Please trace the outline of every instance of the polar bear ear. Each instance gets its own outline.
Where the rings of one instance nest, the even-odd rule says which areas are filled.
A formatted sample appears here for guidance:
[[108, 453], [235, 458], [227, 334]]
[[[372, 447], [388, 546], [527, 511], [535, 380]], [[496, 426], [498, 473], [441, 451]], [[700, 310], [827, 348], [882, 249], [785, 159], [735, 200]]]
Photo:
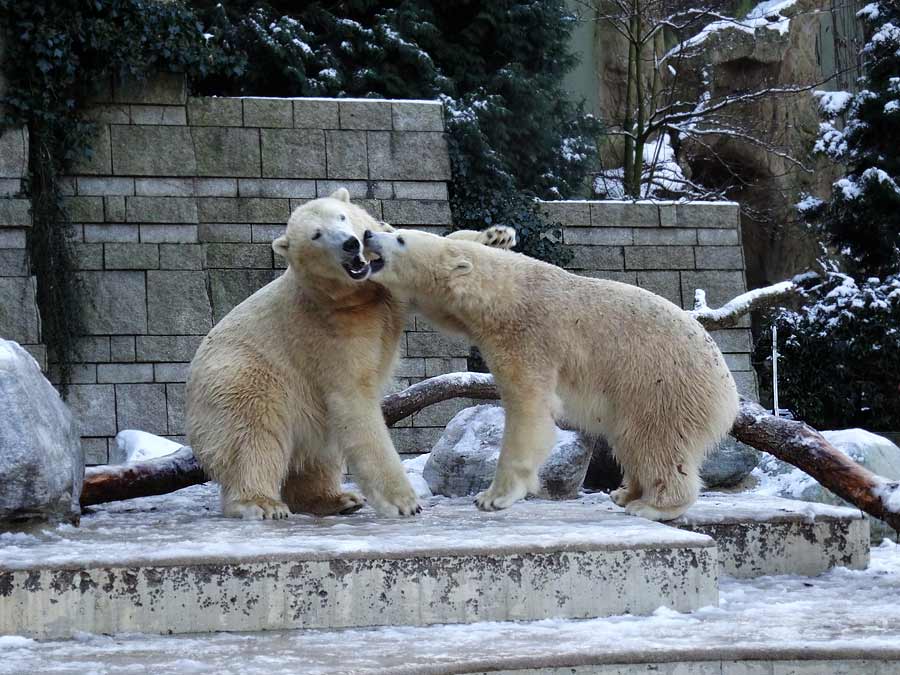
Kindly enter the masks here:
[[272, 243], [272, 247], [275, 253], [282, 257], [287, 257], [287, 253], [289, 248], [289, 243], [287, 238], [284, 234], [274, 240]]
[[473, 267], [472, 263], [466, 258], [459, 256], [460, 257], [455, 257], [450, 260], [450, 278], [453, 279], [467, 275], [472, 271]]
[[344, 187], [339, 188], [330, 195], [330, 198], [336, 199], [342, 201], [346, 203], [350, 203], [350, 196], [348, 190]]

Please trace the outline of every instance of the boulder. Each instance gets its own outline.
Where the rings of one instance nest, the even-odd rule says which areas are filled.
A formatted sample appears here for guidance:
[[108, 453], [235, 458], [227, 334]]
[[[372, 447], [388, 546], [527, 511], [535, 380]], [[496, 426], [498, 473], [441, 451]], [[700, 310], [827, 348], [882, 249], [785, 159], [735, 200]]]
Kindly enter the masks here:
[[[449, 422], [443, 435], [439, 438], [425, 464], [423, 476], [433, 494], [456, 497], [474, 495], [488, 488], [495, 472], [500, 452], [505, 421], [503, 407], [491, 405], [481, 405], [462, 410]], [[557, 429], [557, 442], [539, 472], [541, 484], [541, 498], [568, 499], [577, 497], [583, 481], [591, 455], [590, 449], [575, 432]]]
[[0, 339], [0, 462], [0, 526], [32, 520], [41, 520], [77, 522], [81, 514], [79, 502], [84, 472], [84, 459], [79, 434], [71, 414], [54, 388], [42, 374], [36, 360], [17, 343]]
[[[759, 452], [727, 435], [709, 455], [701, 467], [700, 474], [706, 488], [724, 488], [736, 485], [749, 475], [759, 462]], [[602, 437], [592, 438], [592, 454], [584, 485], [587, 488], [595, 490], [614, 490], [621, 484], [622, 474], [612, 455], [610, 447]]]
[[[758, 469], [754, 474], [759, 482], [755, 490], [764, 494], [811, 502], [845, 506], [856, 508], [827, 489], [806, 473], [790, 464], [779, 460], [769, 455], [764, 455]], [[822, 435], [836, 448], [864, 467], [879, 475], [892, 480], [900, 480], [900, 448], [888, 439], [861, 429], [822, 431]], [[892, 534], [893, 530], [880, 520], [867, 516], [870, 522], [872, 540], [878, 541]]]

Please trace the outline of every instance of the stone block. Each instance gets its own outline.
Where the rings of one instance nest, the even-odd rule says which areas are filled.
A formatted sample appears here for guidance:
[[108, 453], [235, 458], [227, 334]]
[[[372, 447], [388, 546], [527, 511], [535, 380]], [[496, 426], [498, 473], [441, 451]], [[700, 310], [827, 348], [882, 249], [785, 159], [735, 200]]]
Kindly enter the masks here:
[[0, 228], [0, 248], [5, 249], [25, 249], [27, 242], [26, 230], [20, 228], [8, 229]]
[[138, 196], [155, 197], [190, 197], [194, 196], [194, 179], [190, 178], [139, 178], [137, 179], [126, 179], [134, 181], [134, 188], [132, 193]]
[[260, 152], [259, 131], [255, 129], [220, 127], [198, 127], [191, 129], [198, 176], [223, 176], [252, 177], [260, 175]]
[[637, 285], [669, 300], [678, 306], [682, 307], [681, 289], [679, 276], [679, 272], [669, 271], [642, 271], [637, 273]]
[[[399, 199], [448, 200], [448, 195], [447, 186], [445, 182], [425, 182], [395, 181], [393, 184], [393, 198]], [[375, 193], [375, 197], [380, 196]]]
[[696, 203], [683, 203], [676, 206], [678, 227], [725, 229], [736, 229], [739, 224], [740, 206], [732, 202], [698, 202]]
[[457, 398], [440, 402], [425, 408], [414, 414], [412, 419], [413, 427], [435, 427], [444, 428], [456, 414], [466, 408], [482, 403], [471, 399]]
[[[154, 379], [157, 382], [172, 383], [182, 383], [186, 382], [190, 365], [189, 363], [153, 363]], [[180, 432], [171, 432], [174, 433], [182, 433]]]
[[711, 269], [744, 270], [744, 265], [742, 248], [738, 246], [697, 246], [695, 250], [696, 265], [697, 269]]
[[346, 179], [342, 180], [316, 180], [316, 197], [328, 197], [340, 188], [347, 189], [352, 200], [365, 199], [391, 199], [394, 195], [391, 182], [387, 181], [351, 180]]
[[198, 244], [159, 244], [159, 265], [160, 269], [184, 270], [198, 270], [202, 269], [202, 247]]
[[85, 336], [76, 339], [74, 350], [74, 360], [81, 362], [106, 362], [110, 360], [110, 337], [106, 336]]
[[108, 463], [108, 455], [107, 440], [104, 436], [100, 438], [81, 438], [82, 449], [86, 466], [92, 466], [106, 464]]
[[140, 227], [140, 238], [142, 242], [151, 243], [196, 243], [198, 240], [198, 225], [174, 224], [142, 224]]
[[340, 129], [371, 130], [392, 130], [392, 105], [390, 101], [382, 100], [356, 100], [352, 101], [339, 101]]
[[101, 223], [105, 220], [104, 215], [103, 198], [98, 196], [74, 196], [74, 197], [64, 197], [64, 206], [72, 222], [81, 223]]
[[749, 354], [723, 354], [726, 364], [730, 371], [747, 371], [752, 370], [752, 366], [750, 356]]
[[262, 175], [266, 177], [291, 178], [318, 178], [326, 175], [326, 162], [325, 133], [320, 130], [290, 129], [261, 129]]
[[22, 343], [32, 344], [40, 342], [40, 322], [36, 303], [35, 290], [35, 283], [33, 277], [0, 277], [0, 335], [7, 339]]
[[11, 197], [19, 195], [22, 189], [22, 183], [21, 179], [15, 178], [0, 178], [0, 197]]
[[30, 199], [0, 198], [0, 227], [30, 227], [32, 223], [31, 214], [31, 204]]
[[470, 350], [470, 343], [467, 338], [460, 336], [451, 336], [435, 332], [418, 332], [414, 333], [407, 333], [407, 357], [467, 357]]
[[198, 198], [199, 216], [202, 223], [286, 223], [290, 215], [291, 204], [288, 199], [242, 197], [237, 199], [225, 198]]
[[368, 141], [369, 178], [376, 180], [449, 180], [451, 176], [448, 150], [444, 134], [436, 132], [385, 132], [373, 131], [368, 133]]
[[636, 246], [625, 248], [625, 268], [639, 270], [662, 270], [685, 269], [689, 270], [694, 268], [694, 259], [693, 248], [688, 246]]
[[196, 197], [236, 197], [238, 194], [237, 186], [239, 181], [235, 178], [196, 178], [194, 181], [194, 189]]
[[83, 237], [85, 242], [90, 243], [125, 242], [138, 242], [140, 239], [140, 230], [138, 225], [122, 224], [86, 224], [83, 229]]
[[104, 206], [104, 218], [106, 222], [122, 222], [126, 220], [125, 196], [112, 196], [103, 198]]
[[740, 245], [739, 231], [736, 229], [701, 229], [696, 232], [698, 232], [698, 244], [703, 245], [721, 246], [724, 245]]
[[399, 358], [395, 366], [393, 375], [396, 377], [411, 378], [420, 378], [426, 376], [425, 358]]
[[756, 375], [755, 371], [738, 371], [732, 372], [738, 392], [740, 395], [753, 401], [758, 401], [759, 398]]
[[677, 228], [634, 228], [634, 245], [692, 245], [697, 243], [697, 230], [693, 229]]
[[[0, 249], [0, 277], [23, 277], [29, 275], [26, 250], [23, 248], [16, 248], [14, 249]], [[101, 265], [102, 263], [102, 252], [101, 254]]]
[[108, 364], [97, 364], [97, 381], [102, 384], [135, 383], [142, 383], [153, 382], [154, 365], [145, 363], [108, 363]]
[[239, 179], [239, 193], [241, 197], [286, 198], [316, 198], [316, 181], [310, 180], [282, 179]]
[[574, 255], [565, 268], [576, 270], [622, 270], [624, 266], [622, 248], [614, 246], [571, 246], [567, 249]]
[[558, 223], [568, 227], [587, 227], [591, 225], [590, 214], [590, 205], [586, 202], [544, 201], [538, 203], [539, 212], [551, 223]]
[[145, 126], [141, 125], [124, 126], [114, 125], [110, 127], [112, 147], [112, 172], [118, 175], [141, 176], [193, 176], [198, 173], [190, 127]]
[[112, 270], [143, 269], [159, 269], [159, 248], [157, 244], [128, 243], [109, 243], [104, 245], [105, 263], [105, 269]]
[[187, 98], [185, 77], [183, 73], [175, 73], [160, 71], [144, 81], [132, 78], [118, 79], [113, 82], [113, 102], [120, 103], [152, 104], [161, 105], [183, 105]]
[[165, 384], [166, 391], [167, 413], [167, 421], [170, 434], [183, 434], [186, 432], [185, 421], [185, 388], [184, 384], [174, 383]]
[[135, 336], [110, 336], [110, 361], [122, 363], [133, 362], [136, 360], [135, 355]]
[[294, 127], [300, 129], [340, 129], [338, 102], [333, 100], [309, 99], [293, 99]]
[[591, 278], [613, 281], [633, 285], [637, 285], [637, 272], [631, 271], [624, 271], [604, 270], [602, 271], [583, 271], [575, 272], [580, 275]]
[[695, 290], [700, 289], [705, 290], [707, 303], [711, 307], [716, 308], [724, 304], [746, 290], [743, 271], [700, 271], [696, 272], [681, 272], [681, 290], [684, 306], [693, 309]]
[[95, 104], [85, 108], [83, 112], [83, 117], [88, 120], [93, 121], [99, 124], [122, 124], [126, 125], [131, 122], [130, 107], [126, 104]]
[[270, 244], [276, 238], [284, 234], [286, 229], [284, 225], [276, 224], [271, 224], [255, 225], [251, 225], [251, 238], [252, 242]]
[[267, 269], [272, 267], [273, 250], [269, 244], [245, 244], [223, 243], [204, 243], [206, 266], [208, 268], [262, 269]]
[[117, 430], [133, 429], [140, 430], [159, 435], [168, 433], [165, 385], [161, 384], [115, 384]]
[[291, 99], [251, 98], [243, 98], [243, 124], [248, 127], [289, 128], [293, 127], [293, 107]]
[[79, 436], [113, 436], [117, 433], [116, 422], [116, 410], [114, 386], [93, 384], [81, 385], [69, 385], [67, 396], [65, 401], [71, 410], [79, 430]]
[[627, 228], [618, 228], [574, 227], [563, 230], [563, 240], [566, 245], [587, 245], [591, 246], [604, 245], [610, 246], [627, 245], [634, 243], [633, 229]]
[[91, 139], [89, 145], [85, 150], [84, 154], [74, 160], [71, 171], [76, 174], [85, 174], [100, 175], [112, 173], [112, 147], [110, 126], [100, 125], [96, 133]]
[[443, 115], [443, 105], [439, 102], [402, 102], [394, 101], [391, 105], [393, 129], [399, 131], [435, 131], [439, 132], [444, 130]]
[[[97, 368], [96, 364], [70, 364], [69, 381], [70, 384], [93, 384], [97, 383]], [[62, 381], [61, 372], [58, 364], [52, 364], [49, 369], [47, 377], [52, 383], [57, 384]]]
[[425, 358], [425, 377], [431, 377], [442, 374], [468, 371], [467, 359], [463, 357], [455, 358]]
[[651, 228], [660, 226], [658, 206], [654, 203], [646, 202], [628, 202], [600, 201], [598, 202], [590, 202], [591, 225], [595, 227], [618, 227]]
[[28, 174], [28, 133], [25, 127], [0, 129], [0, 177], [22, 179]]
[[138, 334], [147, 332], [146, 291], [144, 273], [136, 271], [109, 271], [103, 272], [85, 271], [76, 273], [84, 328], [88, 334], [106, 335], [125, 334]]
[[[200, 242], [218, 242], [249, 243], [252, 239], [252, 229], [250, 224], [238, 223], [204, 223], [199, 226], [198, 234]], [[280, 226], [283, 232], [285, 226]]]
[[443, 427], [404, 427], [390, 429], [390, 433], [395, 447], [398, 453], [406, 453], [416, 455], [429, 452], [441, 436], [443, 432]]
[[183, 125], [187, 124], [186, 110], [184, 106], [133, 105], [131, 107], [131, 122], [134, 124]]
[[209, 97], [190, 97], [187, 102], [187, 111], [189, 123], [192, 127], [208, 126], [233, 127], [242, 127], [242, 106], [241, 99], [237, 98]]
[[163, 336], [137, 335], [136, 339], [136, 358], [140, 361], [188, 362], [192, 360], [203, 338], [203, 335], [189, 336]]
[[183, 224], [198, 223], [197, 201], [193, 198], [171, 197], [142, 197], [135, 196], [126, 198], [127, 221], [142, 223], [174, 223]]
[[271, 281], [280, 274], [274, 270], [209, 270], [209, 277], [214, 321], [218, 322], [232, 309], [254, 292]]
[[721, 351], [724, 353], [750, 353], [752, 348], [750, 332], [748, 329], [724, 329], [720, 330], [709, 331], [711, 335]]
[[674, 203], [659, 203], [658, 206], [660, 222], [660, 226], [665, 227], [675, 227], [678, 225], [677, 220], [677, 205]]
[[204, 335], [213, 327], [210, 300], [207, 290], [205, 273], [194, 271], [148, 271], [147, 276], [148, 318], [148, 333], [159, 335], [189, 334]]
[[99, 177], [92, 177], [80, 176], [76, 178], [78, 195], [93, 196], [126, 196], [135, 194], [135, 179], [128, 177], [113, 177], [109, 176]]
[[441, 200], [387, 200], [382, 203], [382, 212], [384, 220], [394, 225], [451, 225], [453, 221], [450, 209], [449, 202]]
[[331, 130], [325, 132], [327, 165], [327, 177], [334, 179], [366, 179], [368, 175], [368, 170], [366, 144], [366, 133], [362, 131], [343, 131]]

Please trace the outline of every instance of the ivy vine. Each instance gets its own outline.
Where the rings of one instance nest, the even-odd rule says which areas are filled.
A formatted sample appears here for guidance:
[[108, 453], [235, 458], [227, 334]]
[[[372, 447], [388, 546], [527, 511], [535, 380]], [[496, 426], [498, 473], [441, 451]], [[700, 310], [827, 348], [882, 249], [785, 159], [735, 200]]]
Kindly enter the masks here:
[[142, 80], [157, 70], [185, 72], [189, 77], [205, 77], [218, 71], [239, 77], [246, 65], [242, 56], [229, 54], [213, 37], [206, 34], [192, 11], [181, 4], [141, 0], [0, 0], [0, 15], [5, 51], [2, 68], [8, 82], [6, 94], [0, 98], [0, 129], [26, 126], [29, 133], [29, 172], [25, 188], [32, 201], [32, 226], [29, 236], [28, 254], [32, 273], [37, 277], [37, 300], [42, 322], [42, 338], [52, 359], [59, 365], [63, 391], [69, 382], [71, 364], [77, 361], [77, 341], [82, 332], [74, 256], [74, 232], [65, 208], [62, 179], [80, 158], [90, 158], [96, 126], [81, 114], [98, 83], [119, 80]]

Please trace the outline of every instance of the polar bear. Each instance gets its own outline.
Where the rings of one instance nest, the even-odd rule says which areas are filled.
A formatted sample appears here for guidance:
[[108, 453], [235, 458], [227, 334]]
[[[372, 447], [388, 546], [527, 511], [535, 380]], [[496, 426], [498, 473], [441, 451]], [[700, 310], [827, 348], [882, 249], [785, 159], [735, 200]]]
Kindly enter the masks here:
[[500, 390], [507, 420], [497, 472], [490, 487], [475, 499], [482, 510], [504, 509], [538, 488], [537, 470], [554, 443], [554, 416], [564, 415], [566, 420], [586, 432], [605, 435], [623, 471], [623, 485], [610, 496], [629, 513], [654, 520], [670, 520], [684, 513], [696, 499], [701, 485], [698, 471], [707, 450], [729, 431], [736, 416], [739, 402], [733, 379], [716, 344], [702, 326], [679, 307], [646, 290], [616, 282], [581, 277], [524, 255], [443, 239], [421, 232], [371, 232], [364, 234], [374, 279], [397, 296], [420, 302], [427, 317], [430, 307], [447, 315], [479, 346]]
[[[371, 270], [361, 255], [364, 230], [391, 230], [349, 200], [348, 192], [341, 188], [329, 197], [314, 200], [293, 211], [285, 232], [272, 243], [276, 253], [287, 260], [287, 271], [234, 308], [203, 340], [191, 364], [186, 390], [186, 421], [188, 440], [206, 473], [221, 485], [222, 509], [225, 516], [280, 519], [296, 511], [322, 515], [353, 512], [363, 505], [361, 496], [341, 489], [342, 467], [346, 459], [369, 502], [381, 515], [412, 515], [420, 508], [388, 433], [380, 408], [381, 395], [391, 373], [409, 307], [380, 286], [365, 280]], [[450, 236], [500, 246], [514, 246], [515, 234], [508, 228], [493, 228], [485, 232], [459, 231]]]

